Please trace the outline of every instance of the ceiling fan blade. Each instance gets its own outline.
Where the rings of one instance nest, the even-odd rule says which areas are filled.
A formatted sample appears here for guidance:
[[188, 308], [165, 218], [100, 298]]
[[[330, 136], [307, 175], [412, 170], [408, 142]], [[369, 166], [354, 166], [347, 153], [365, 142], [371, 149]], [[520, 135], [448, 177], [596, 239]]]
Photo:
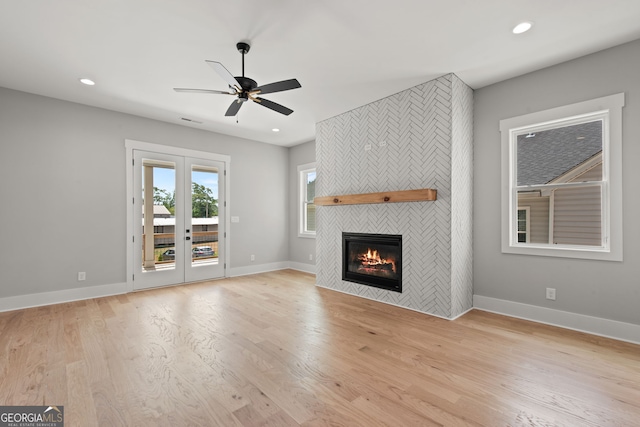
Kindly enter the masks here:
[[295, 79], [292, 79], [268, 84], [258, 87], [251, 91], [252, 93], [261, 94], [266, 94], [283, 91], [299, 88], [301, 87], [300, 83]]
[[235, 99], [229, 107], [225, 114], [225, 116], [234, 116], [237, 114], [241, 107], [244, 102]]
[[236, 88], [240, 88], [241, 86], [240, 84], [230, 72], [219, 62], [206, 60], [205, 62], [210, 65], [223, 80], [231, 87]]
[[214, 94], [220, 94], [231, 95], [235, 95], [235, 93], [228, 92], [215, 90], [201, 89], [179, 88], [174, 88], [174, 91], [181, 93], [193, 93]]
[[291, 114], [293, 110], [271, 101], [263, 98], [257, 97], [255, 98], [251, 98], [258, 104], [287, 116]]

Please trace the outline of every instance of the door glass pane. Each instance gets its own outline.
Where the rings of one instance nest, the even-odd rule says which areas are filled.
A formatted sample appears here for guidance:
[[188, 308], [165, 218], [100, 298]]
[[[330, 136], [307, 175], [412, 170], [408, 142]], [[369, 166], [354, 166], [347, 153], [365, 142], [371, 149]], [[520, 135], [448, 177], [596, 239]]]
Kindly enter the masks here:
[[199, 166], [193, 166], [191, 173], [191, 226], [187, 235], [191, 237], [191, 262], [194, 267], [214, 264], [218, 263], [219, 252], [218, 247], [218, 223], [219, 219], [218, 212], [218, 170], [215, 168]]
[[154, 271], [158, 270], [175, 269], [176, 252], [175, 247], [175, 190], [176, 182], [175, 163], [152, 160], [144, 160], [142, 164], [142, 201], [142, 234], [141, 238], [142, 246], [142, 271]]

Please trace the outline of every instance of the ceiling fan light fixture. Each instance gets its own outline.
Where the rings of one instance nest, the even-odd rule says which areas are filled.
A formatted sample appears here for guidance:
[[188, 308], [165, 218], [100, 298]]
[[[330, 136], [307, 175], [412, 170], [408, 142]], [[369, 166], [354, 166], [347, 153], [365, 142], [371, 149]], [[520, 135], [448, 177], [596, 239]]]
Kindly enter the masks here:
[[79, 81], [84, 84], [87, 85], [91, 86], [95, 85], [95, 82], [93, 80], [86, 78], [80, 78]]
[[515, 34], [521, 34], [530, 30], [531, 29], [533, 24], [530, 22], [526, 22], [526, 21], [520, 23], [513, 28], [512, 32]]
[[257, 96], [296, 89], [301, 87], [300, 83], [295, 79], [284, 80], [259, 86], [255, 80], [245, 76], [244, 57], [251, 47], [247, 42], [239, 42], [236, 46], [242, 57], [242, 76], [234, 76], [220, 63], [215, 61], [207, 60], [205, 62], [212, 67], [217, 74], [226, 82], [229, 87], [230, 92], [226, 92], [214, 90], [202, 89], [173, 88], [175, 92], [220, 94], [224, 94], [236, 96], [238, 98], [232, 102], [225, 114], [226, 117], [236, 116], [242, 105], [249, 100], [257, 104], [274, 111], [287, 116], [294, 112], [292, 110], [272, 101]]

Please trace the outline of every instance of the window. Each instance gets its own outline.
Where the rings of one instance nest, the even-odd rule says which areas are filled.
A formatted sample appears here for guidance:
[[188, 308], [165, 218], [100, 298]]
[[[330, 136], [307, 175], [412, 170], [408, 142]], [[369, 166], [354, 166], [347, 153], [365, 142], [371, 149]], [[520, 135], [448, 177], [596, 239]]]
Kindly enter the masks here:
[[530, 228], [529, 222], [530, 214], [529, 215], [530, 209], [529, 207], [518, 207], [517, 214], [517, 243], [530, 243], [530, 236], [529, 232]]
[[298, 166], [300, 203], [299, 214], [299, 237], [315, 237], [316, 233], [316, 208], [314, 202], [315, 194], [316, 174], [315, 163], [306, 164]]
[[622, 185], [621, 181], [622, 149], [622, 108], [624, 104], [624, 93], [503, 120], [500, 124], [502, 139], [502, 252], [524, 254], [622, 261]]

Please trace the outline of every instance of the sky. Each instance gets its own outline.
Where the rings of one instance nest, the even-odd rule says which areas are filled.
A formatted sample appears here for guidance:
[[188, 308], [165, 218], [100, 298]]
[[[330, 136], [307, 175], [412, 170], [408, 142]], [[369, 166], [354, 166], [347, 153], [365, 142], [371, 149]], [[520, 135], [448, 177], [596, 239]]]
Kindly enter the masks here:
[[[158, 167], [154, 167], [154, 186], [158, 188], [164, 189], [171, 193], [175, 190], [175, 169], [162, 168]], [[210, 172], [200, 172], [194, 171], [192, 174], [192, 181], [205, 186], [212, 190], [214, 198], [218, 199], [218, 174]]]

